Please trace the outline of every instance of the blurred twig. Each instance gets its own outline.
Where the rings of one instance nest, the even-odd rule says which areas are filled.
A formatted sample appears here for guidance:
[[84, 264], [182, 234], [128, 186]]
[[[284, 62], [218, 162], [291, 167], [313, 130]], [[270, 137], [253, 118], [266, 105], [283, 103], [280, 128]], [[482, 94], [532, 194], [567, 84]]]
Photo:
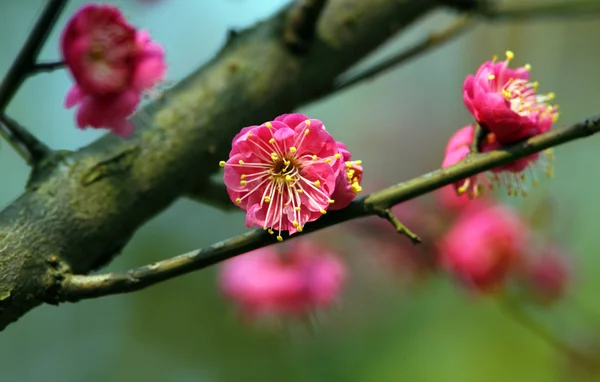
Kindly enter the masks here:
[[[4, 114], [7, 106], [27, 77], [35, 70], [37, 57], [45, 42], [57, 19], [67, 2], [67, 0], [48, 0], [44, 10], [38, 19], [21, 50], [0, 85], [0, 114]], [[5, 128], [0, 129], [0, 134], [16, 148], [18, 144], [21, 148], [16, 151], [30, 163], [36, 163], [30, 160], [39, 154], [52, 152], [48, 149], [43, 152], [38, 149], [46, 146], [37, 139], [18, 124], [6, 123], [3, 120]]]
[[30, 71], [29, 75], [32, 75], [44, 72], [51, 72], [60, 69], [64, 68], [66, 62], [62, 61], [57, 61], [55, 62], [49, 62], [39, 63], [35, 64], [31, 71]]
[[34, 165], [52, 153], [51, 149], [41, 141], [34, 136], [25, 128], [16, 121], [5, 114], [0, 114], [1, 129], [2, 134], [16, 151], [26, 160], [29, 165]]
[[[370, 215], [378, 215], [382, 211], [400, 203], [476, 174], [561, 144], [597, 133], [600, 129], [600, 115], [573, 125], [554, 130], [534, 137], [505, 149], [473, 155], [469, 158], [452, 166], [429, 173], [419, 177], [373, 193], [351, 203], [347, 208], [330, 213], [307, 225], [302, 232], [297, 233], [289, 238], [294, 238], [353, 219]], [[72, 301], [134, 291], [153, 285], [159, 282], [201, 269], [245, 252], [276, 243], [273, 237], [263, 230], [253, 230], [243, 235], [220, 242], [206, 248], [197, 250], [172, 258], [130, 270], [123, 273], [110, 273], [90, 276], [66, 274], [64, 279], [54, 298], [58, 301]]]
[[489, 19], [500, 20], [508, 20], [531, 19], [575, 17], [585, 16], [596, 17], [600, 14], [600, 1], [596, 0], [567, 0], [558, 2], [539, 1], [533, 4], [510, 6], [490, 6], [484, 7], [475, 11]]
[[507, 297], [500, 299], [500, 305], [503, 310], [520, 324], [529, 330], [535, 335], [544, 341], [550, 346], [587, 368], [594, 370], [600, 370], [600, 359], [597, 359], [592, 356], [577, 349], [544, 326], [539, 323], [531, 316], [516, 302]]
[[472, 16], [464, 16], [459, 19], [443, 30], [438, 32], [433, 32], [423, 39], [407, 49], [369, 68], [353, 75], [343, 76], [334, 84], [332, 92], [342, 90], [366, 79], [370, 79], [402, 63], [411, 59], [460, 35], [460, 34], [476, 24]]

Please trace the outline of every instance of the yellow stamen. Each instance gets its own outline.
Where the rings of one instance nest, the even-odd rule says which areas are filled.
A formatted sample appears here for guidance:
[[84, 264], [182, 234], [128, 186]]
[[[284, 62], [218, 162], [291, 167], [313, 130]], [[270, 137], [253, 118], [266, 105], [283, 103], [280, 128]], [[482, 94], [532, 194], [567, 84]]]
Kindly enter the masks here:
[[296, 221], [295, 221], [291, 223], [293, 224], [292, 225], [297, 228], [299, 225], [300, 224]]
[[489, 79], [490, 81], [495, 79], [495, 75], [494, 74], [490, 74], [488, 77], [488, 81]]
[[313, 155], [312, 158], [315, 162], [318, 158], [317, 155]]
[[331, 199], [330, 200], [329, 198], [328, 203], [331, 204], [335, 203], [335, 200]]
[[279, 235], [276, 237], [279, 242], [282, 242], [283, 240], [282, 236]]
[[243, 187], [247, 185], [247, 182], [245, 180], [241, 180], [240, 183], [241, 186]]
[[320, 211], [321, 214], [325, 214], [328, 212], [326, 210], [322, 209]]
[[272, 128], [272, 123], [270, 122], [268, 122], [264, 125], [268, 128]]
[[291, 153], [295, 153], [297, 151], [296, 147], [293, 146], [289, 148], [289, 150]]
[[514, 59], [514, 53], [512, 51], [508, 50], [504, 53], [506, 54], [507, 60], [509, 60], [509, 61], [513, 59]]
[[325, 163], [330, 163], [331, 161], [331, 159], [330, 158], [326, 158], [325, 161]]
[[274, 234], [274, 231], [271, 229], [269, 229], [267, 230], [269, 234]]
[[235, 203], [237, 204], [241, 204], [242, 200], [240, 198], [236, 198]]
[[272, 200], [271, 199], [269, 196], [265, 196], [263, 200], [264, 200], [264, 202], [268, 203]]
[[304, 132], [305, 135], [308, 135], [310, 131], [309, 129], [306, 129]]
[[244, 161], [242, 160], [240, 160], [238, 161], [239, 165], [244, 165]]
[[219, 164], [220, 167], [225, 167], [226, 163], [225, 161], [220, 161]]
[[275, 139], [273, 138], [272, 137], [269, 141], [270, 144], [274, 144], [275, 143]]
[[319, 180], [315, 180], [313, 184], [317, 187], [320, 187], [321, 185], [320, 181]]
[[341, 158], [341, 154], [340, 153], [337, 153], [333, 156], [337, 159], [340, 159]]
[[310, 120], [306, 120], [305, 123], [306, 125], [310, 126], [311, 125], [311, 121]]

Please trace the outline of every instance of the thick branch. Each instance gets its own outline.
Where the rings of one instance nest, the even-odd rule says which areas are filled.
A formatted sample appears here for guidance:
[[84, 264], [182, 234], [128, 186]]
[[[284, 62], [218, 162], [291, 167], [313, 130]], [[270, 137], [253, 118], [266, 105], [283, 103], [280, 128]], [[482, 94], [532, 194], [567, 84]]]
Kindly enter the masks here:
[[[480, 154], [475, 154], [464, 161], [453, 166], [438, 170], [414, 179], [371, 194], [354, 202], [346, 209], [329, 213], [313, 223], [307, 224], [301, 233], [295, 234], [289, 238], [297, 237], [356, 218], [372, 215], [385, 215], [396, 227], [400, 231], [405, 228], [393, 214], [385, 214], [392, 206], [476, 174], [513, 161], [554, 146], [597, 133], [600, 129], [600, 115], [572, 126], [558, 129], [535, 137], [506, 149]], [[134, 291], [180, 275], [201, 269], [245, 252], [276, 243], [273, 236], [262, 230], [254, 230], [245, 234], [213, 245], [207, 248], [194, 251], [169, 259], [121, 273], [112, 273], [91, 276], [75, 275], [66, 275], [63, 283], [56, 296], [58, 301], [72, 301]]]
[[304, 51], [311, 42], [315, 34], [317, 22], [328, 0], [297, 0], [289, 12], [284, 30], [284, 40], [294, 52], [298, 53]]
[[133, 120], [137, 131], [126, 141], [110, 134], [75, 153], [55, 153], [50, 164], [33, 173], [25, 193], [0, 213], [0, 329], [43, 301], [54, 302], [63, 277], [68, 273], [84, 274], [102, 266], [118, 254], [138, 227], [192, 189], [201, 188], [219, 168], [218, 161], [227, 157], [232, 138], [241, 128], [292, 110], [324, 95], [338, 76], [407, 25], [438, 6], [437, 0], [329, 0], [320, 17], [320, 25], [308, 51], [301, 56], [292, 54], [281, 38], [289, 6], [269, 19], [234, 36], [215, 58], [167, 91], [166, 95], [145, 108]]

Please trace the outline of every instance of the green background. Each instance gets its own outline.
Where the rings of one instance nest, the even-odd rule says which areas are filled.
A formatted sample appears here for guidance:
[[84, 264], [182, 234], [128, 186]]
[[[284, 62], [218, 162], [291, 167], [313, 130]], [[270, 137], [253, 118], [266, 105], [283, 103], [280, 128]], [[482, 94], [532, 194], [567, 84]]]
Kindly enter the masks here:
[[[0, 381], [280, 381], [544, 381], [587, 380], [570, 367], [561, 355], [505, 314], [493, 300], [468, 295], [446, 278], [433, 278], [409, 287], [400, 276], [381, 271], [367, 245], [359, 252], [347, 253], [352, 274], [340, 304], [330, 311], [319, 312], [314, 325], [295, 323], [277, 328], [241, 323], [230, 305], [223, 301], [216, 287], [217, 267], [179, 278], [136, 293], [35, 309], [0, 335]], [[365, 182], [385, 186], [437, 168], [441, 162], [445, 142], [453, 131], [471, 121], [461, 99], [462, 80], [485, 60], [510, 48], [516, 54], [515, 64], [531, 63], [542, 92], [554, 91], [563, 113], [558, 124], [568, 124], [600, 112], [600, 43], [600, 19], [587, 19], [485, 24], [454, 41], [381, 76], [300, 110], [326, 122], [329, 131], [365, 163]], [[597, 344], [600, 334], [600, 267], [598, 211], [600, 138], [591, 138], [556, 149], [555, 179], [543, 182], [527, 199], [507, 199], [512, 204], [531, 209], [541, 200], [549, 201], [546, 237], [567, 246], [577, 270], [568, 296], [557, 306], [535, 312], [543, 323], [576, 343]], [[286, 1], [266, 0], [180, 0], [146, 1], [123, 0], [118, 3], [134, 24], [148, 30], [168, 50], [169, 80], [178, 80], [214, 55], [225, 40], [227, 29], [247, 26], [275, 12]], [[242, 213], [226, 213], [183, 199], [140, 229], [121, 255], [107, 269], [118, 270], [159, 260], [244, 232]], [[9, 107], [9, 113], [55, 149], [78, 149], [103, 134], [99, 131], [74, 129], [73, 111], [61, 107], [71, 80], [63, 70], [30, 79]], [[42, 0], [5, 1], [0, 7], [0, 73], [5, 73], [41, 8]], [[0, 150], [0, 203], [5, 206], [22, 192], [28, 173], [26, 165], [5, 142]], [[451, 21], [452, 14], [440, 12], [426, 18], [380, 50], [368, 62], [395, 52]], [[58, 59], [58, 28], [41, 55], [46, 60]], [[84, 2], [72, 0], [59, 25]], [[190, 170], [190, 176], [199, 176], [212, 165]], [[343, 228], [334, 232], [343, 241]]]

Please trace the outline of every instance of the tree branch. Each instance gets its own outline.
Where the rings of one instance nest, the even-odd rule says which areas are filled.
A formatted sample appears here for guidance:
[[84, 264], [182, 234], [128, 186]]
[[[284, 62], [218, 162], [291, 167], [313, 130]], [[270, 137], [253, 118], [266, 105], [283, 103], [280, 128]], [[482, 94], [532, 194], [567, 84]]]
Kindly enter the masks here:
[[65, 67], [65, 62], [63, 61], [57, 61], [55, 62], [51, 62], [39, 63], [35, 64], [31, 71], [30, 71], [29, 75], [33, 75], [44, 72], [51, 72]]
[[35, 24], [33, 29], [14, 62], [0, 85], [0, 113], [4, 112], [8, 104], [23, 82], [27, 78], [34, 67], [39, 53], [45, 43], [48, 35], [53, 28], [57, 19], [67, 2], [67, 0], [48, 0], [43, 12]]
[[240, 208], [234, 205], [228, 195], [227, 190], [223, 182], [211, 179], [207, 184], [202, 184], [188, 191], [184, 196], [204, 204], [207, 204], [219, 209], [229, 211], [236, 211], [241, 212]]
[[[426, 174], [414, 179], [373, 193], [353, 202], [350, 206], [342, 210], [329, 213], [318, 220], [306, 225], [303, 231], [292, 235], [289, 239], [294, 238], [353, 219], [370, 215], [384, 216], [401, 231], [403, 226], [394, 216], [384, 212], [395, 205], [476, 174], [561, 144], [597, 133], [600, 129], [600, 115], [570, 126], [557, 129], [504, 149], [481, 154], [475, 154], [470, 158], [455, 165]], [[240, 254], [276, 243], [275, 239], [264, 230], [258, 229], [237, 237], [217, 243], [207, 248], [193, 251], [179, 256], [130, 270], [123, 273], [112, 273], [90, 276], [65, 274], [61, 287], [56, 290], [55, 301], [72, 301], [135, 291], [178, 276], [201, 269]]]
[[600, 2], [596, 0], [567, 0], [562, 2], [556, 2], [540, 1], [536, 4], [503, 6], [486, 6], [474, 11], [487, 18], [495, 20], [515, 20], [534, 19], [553, 18], [576, 17], [597, 17], [600, 12]]
[[[35, 69], [37, 57], [57, 19], [68, 0], [48, 0], [45, 8], [14, 62], [0, 85], [0, 115], [7, 119], [4, 113], [9, 103], [25, 80]], [[25, 129], [11, 119], [3, 120], [6, 129], [0, 129], [0, 132], [5, 138], [29, 164], [36, 164], [42, 159], [37, 156], [52, 154], [51, 150]]]
[[309, 50], [301, 56], [292, 54], [282, 38], [288, 6], [267, 20], [236, 34], [214, 58], [167, 91], [164, 97], [151, 103], [131, 119], [137, 129], [127, 141], [109, 134], [74, 153], [55, 153], [56, 160], [32, 173], [26, 192], [0, 212], [0, 330], [42, 302], [55, 302], [65, 274], [85, 274], [104, 265], [117, 255], [140, 226], [191, 190], [201, 188], [220, 168], [216, 163], [227, 156], [232, 138], [241, 128], [297, 108], [326, 94], [334, 79], [405, 27], [438, 6], [437, 0], [330, 0], [322, 13], [320, 25]]
[[45, 158], [51, 155], [53, 151], [46, 145], [38, 139], [16, 121], [5, 114], [0, 114], [0, 120], [3, 128], [0, 129], [0, 133], [22, 157], [26, 159], [27, 163], [33, 166], [35, 165]]
[[460, 18], [444, 30], [437, 32], [433, 32], [425, 38], [409, 48], [365, 70], [353, 75], [346, 75], [337, 80], [333, 87], [333, 91], [338, 91], [356, 84], [366, 79], [370, 79], [411, 59], [456, 37], [470, 28], [475, 25], [475, 22], [471, 17], [465, 16]]
[[284, 40], [293, 52], [300, 53], [306, 50], [315, 35], [316, 25], [321, 14], [328, 0], [297, 0], [288, 14], [284, 32]]

